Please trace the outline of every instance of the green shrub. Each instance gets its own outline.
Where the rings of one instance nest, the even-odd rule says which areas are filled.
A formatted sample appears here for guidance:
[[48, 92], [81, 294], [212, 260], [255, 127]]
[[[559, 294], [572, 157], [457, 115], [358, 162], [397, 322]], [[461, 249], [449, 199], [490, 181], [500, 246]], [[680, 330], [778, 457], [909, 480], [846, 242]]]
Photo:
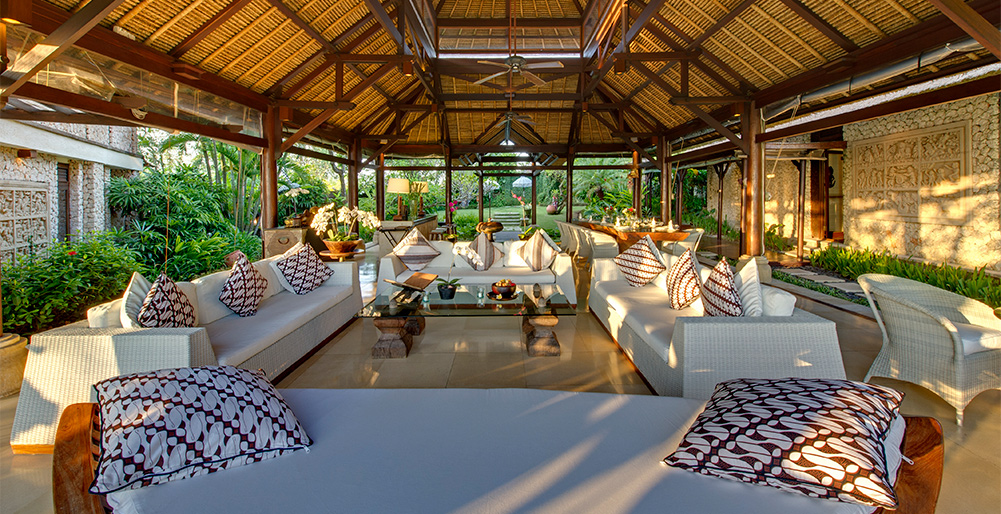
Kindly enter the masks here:
[[235, 250], [243, 251], [251, 261], [259, 259], [261, 254], [261, 243], [259, 237], [233, 229], [230, 233], [196, 237], [175, 236], [171, 233], [171, 245], [166, 260], [164, 256], [165, 240], [162, 234], [137, 221], [131, 229], [118, 229], [111, 232], [113, 240], [125, 247], [134, 250], [137, 258], [149, 272], [150, 275], [156, 275], [163, 271], [174, 281], [185, 281], [225, 268], [224, 257]]
[[898, 258], [885, 251], [879, 252], [832, 246], [811, 254], [811, 263], [816, 266], [836, 272], [845, 277], [855, 279], [860, 275], [867, 273], [878, 273], [902, 277], [926, 283], [985, 303], [995, 308], [1001, 306], [1001, 280], [986, 273], [984, 267], [972, 272], [945, 264], [936, 265], [911, 261]]
[[145, 271], [131, 250], [117, 246], [109, 236], [95, 233], [85, 236], [81, 241], [70, 243], [54, 243], [44, 252], [19, 258], [15, 264], [3, 266], [2, 278], [3, 316], [3, 330], [26, 335], [81, 319], [89, 307], [121, 296], [133, 271]]
[[470, 241], [475, 238], [477, 234], [476, 227], [479, 222], [477, 214], [464, 214], [454, 213], [452, 220], [456, 227], [456, 233], [459, 239], [465, 241]]

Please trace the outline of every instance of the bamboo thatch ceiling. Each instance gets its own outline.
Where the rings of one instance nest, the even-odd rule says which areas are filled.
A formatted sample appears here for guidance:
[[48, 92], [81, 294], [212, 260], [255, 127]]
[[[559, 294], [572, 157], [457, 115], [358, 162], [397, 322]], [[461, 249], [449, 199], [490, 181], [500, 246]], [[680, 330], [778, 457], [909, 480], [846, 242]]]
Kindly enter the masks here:
[[[511, 122], [516, 143], [542, 145], [624, 145], [627, 140], [649, 140], [651, 133], [676, 135], [701, 123], [696, 108], [723, 120], [737, 112], [731, 105], [748, 99], [770, 104], [825, 85], [841, 76], [891, 63], [858, 62], [867, 49], [883, 47], [897, 35], [917, 54], [924, 49], [915, 40], [942, 13], [927, 0], [652, 0], [653, 6], [638, 0], [400, 0], [125, 0], [99, 24], [150, 48], [170, 60], [187, 64], [234, 85], [232, 99], [257, 96], [265, 103], [282, 100], [300, 112], [288, 122], [293, 131], [316, 116], [327, 116], [314, 135], [337, 142], [386, 135], [401, 145], [480, 145], [496, 140], [506, 112], [524, 115]], [[483, 84], [473, 83], [505, 68], [477, 61], [504, 61], [512, 41], [529, 63], [559, 61], [562, 65], [532, 71], [547, 83], [535, 86], [523, 73], [502, 74]], [[995, 59], [987, 49], [977, 49], [904, 74], [898, 80]], [[89, 0], [46, 0], [47, 19], [67, 18]], [[969, 4], [991, 20], [991, 1], [975, 0]], [[899, 60], [912, 54], [899, 49], [887, 57]], [[352, 102], [327, 113], [328, 102]], [[422, 80], [400, 67], [410, 61]], [[402, 43], [393, 37], [403, 19]], [[892, 86], [891, 78], [866, 87]]]

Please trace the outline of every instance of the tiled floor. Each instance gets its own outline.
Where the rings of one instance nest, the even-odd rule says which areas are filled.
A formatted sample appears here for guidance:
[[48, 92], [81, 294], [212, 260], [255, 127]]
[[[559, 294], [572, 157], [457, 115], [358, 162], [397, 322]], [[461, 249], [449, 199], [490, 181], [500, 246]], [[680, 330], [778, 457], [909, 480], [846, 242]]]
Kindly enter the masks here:
[[[528, 357], [522, 347], [519, 320], [478, 317], [428, 320], [425, 333], [417, 338], [411, 354], [407, 359], [373, 360], [369, 354], [377, 336], [370, 319], [356, 321], [280, 383], [280, 387], [310, 388], [521, 387], [634, 394], [651, 394], [640, 378], [590, 312], [579, 312], [576, 317], [562, 317], [556, 332], [564, 351], [560, 357]], [[962, 434], [957, 430], [952, 409], [945, 402], [920, 387], [887, 379], [877, 379], [873, 381], [906, 392], [902, 409], [905, 414], [934, 416], [942, 422], [947, 440], [945, 473], [937, 512], [945, 514], [1001, 513], [1001, 391], [984, 392], [969, 405]], [[51, 456], [12, 456], [8, 445], [0, 448], [0, 513], [51, 512], [50, 478]], [[861, 381], [880, 347], [880, 337], [874, 321], [801, 297], [799, 306], [836, 322], [847, 376]], [[0, 438], [8, 439], [17, 397], [0, 400]], [[374, 255], [362, 262], [361, 275], [366, 282], [365, 293], [371, 295], [375, 278]]]

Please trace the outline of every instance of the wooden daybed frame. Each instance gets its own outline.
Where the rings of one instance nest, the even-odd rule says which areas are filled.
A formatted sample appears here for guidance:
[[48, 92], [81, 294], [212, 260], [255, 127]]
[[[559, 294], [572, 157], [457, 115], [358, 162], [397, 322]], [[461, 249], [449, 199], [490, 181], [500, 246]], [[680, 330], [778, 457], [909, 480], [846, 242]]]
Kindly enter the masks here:
[[[97, 461], [97, 435], [94, 431], [95, 421], [98, 415], [98, 403], [79, 403], [69, 406], [63, 413], [58, 427], [53, 457], [53, 497], [56, 514], [105, 514], [110, 511], [105, 507], [102, 496], [90, 494], [88, 490], [93, 480]], [[933, 417], [905, 417], [907, 424], [903, 445], [904, 455], [915, 464], [902, 463], [895, 488], [900, 508], [892, 512], [902, 514], [934, 514], [940, 489], [943, 469], [944, 451], [942, 427]], [[884, 509], [878, 509], [875, 513], [884, 514]]]

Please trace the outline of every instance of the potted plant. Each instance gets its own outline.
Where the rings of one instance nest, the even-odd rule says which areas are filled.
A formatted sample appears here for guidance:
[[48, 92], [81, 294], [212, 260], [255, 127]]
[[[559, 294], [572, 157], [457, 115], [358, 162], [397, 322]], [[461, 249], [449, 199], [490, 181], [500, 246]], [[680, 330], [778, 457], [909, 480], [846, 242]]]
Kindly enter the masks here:
[[331, 253], [350, 253], [363, 242], [358, 236], [357, 230], [359, 224], [367, 228], [377, 228], [380, 224], [378, 218], [371, 212], [345, 206], [337, 208], [336, 203], [330, 203], [319, 208], [313, 217], [310, 226], [323, 241]]
[[438, 283], [437, 288], [441, 299], [445, 300], [449, 300], [453, 299], [457, 289], [460, 278], [450, 279], [437, 278]]

